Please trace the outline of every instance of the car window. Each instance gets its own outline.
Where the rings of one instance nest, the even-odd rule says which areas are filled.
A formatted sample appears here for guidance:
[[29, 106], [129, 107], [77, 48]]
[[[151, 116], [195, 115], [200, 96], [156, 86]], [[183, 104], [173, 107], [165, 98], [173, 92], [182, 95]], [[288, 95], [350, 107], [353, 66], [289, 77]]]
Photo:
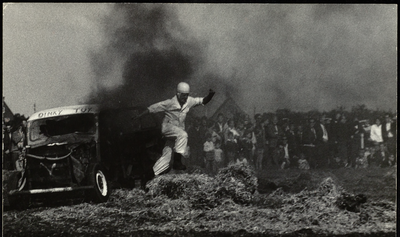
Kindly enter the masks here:
[[30, 141], [34, 141], [40, 139], [45, 139], [49, 137], [64, 135], [74, 133], [90, 133], [92, 134], [96, 132], [95, 125], [95, 120], [93, 114], [79, 114], [77, 115], [71, 115], [56, 117], [48, 118], [32, 121], [29, 126]]

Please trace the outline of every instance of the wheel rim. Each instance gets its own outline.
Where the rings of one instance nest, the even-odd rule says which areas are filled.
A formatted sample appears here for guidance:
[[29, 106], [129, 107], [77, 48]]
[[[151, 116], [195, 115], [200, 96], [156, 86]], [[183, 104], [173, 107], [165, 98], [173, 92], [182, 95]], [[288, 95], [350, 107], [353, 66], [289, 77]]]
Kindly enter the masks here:
[[107, 182], [105, 176], [102, 172], [103, 171], [98, 170], [96, 174], [96, 183], [97, 187], [100, 192], [102, 196], [106, 196], [108, 192]]

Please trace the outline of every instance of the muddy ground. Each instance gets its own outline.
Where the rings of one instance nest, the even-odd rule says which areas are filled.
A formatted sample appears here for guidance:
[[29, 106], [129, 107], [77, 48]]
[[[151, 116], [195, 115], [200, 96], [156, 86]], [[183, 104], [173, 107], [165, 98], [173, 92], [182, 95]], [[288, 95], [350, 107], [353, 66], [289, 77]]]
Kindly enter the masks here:
[[[226, 184], [221, 184], [221, 179], [210, 178], [201, 174], [180, 174], [166, 175], [163, 179], [157, 180], [148, 193], [138, 189], [115, 189], [107, 203], [96, 204], [83, 202], [79, 199], [51, 203], [32, 203], [27, 210], [3, 210], [3, 236], [396, 236], [396, 167], [383, 168], [319, 170], [265, 170], [253, 173], [257, 180], [257, 191], [254, 192], [244, 187], [254, 182], [247, 178], [242, 182], [237, 177], [229, 179]], [[343, 197], [343, 192], [350, 195], [363, 194], [367, 201], [357, 205], [354, 210], [338, 205], [338, 200]], [[168, 182], [168, 191], [162, 190]], [[176, 189], [172, 189], [170, 184], [174, 184]]]

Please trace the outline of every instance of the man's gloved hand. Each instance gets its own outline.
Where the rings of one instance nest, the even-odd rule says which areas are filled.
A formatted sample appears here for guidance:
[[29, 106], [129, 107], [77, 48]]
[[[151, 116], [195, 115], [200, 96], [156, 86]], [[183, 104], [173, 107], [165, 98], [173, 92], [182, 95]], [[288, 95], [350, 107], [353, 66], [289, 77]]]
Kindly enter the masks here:
[[205, 105], [211, 100], [215, 93], [215, 90], [214, 92], [211, 88], [209, 91], [209, 94], [207, 96], [203, 98], [203, 105]]

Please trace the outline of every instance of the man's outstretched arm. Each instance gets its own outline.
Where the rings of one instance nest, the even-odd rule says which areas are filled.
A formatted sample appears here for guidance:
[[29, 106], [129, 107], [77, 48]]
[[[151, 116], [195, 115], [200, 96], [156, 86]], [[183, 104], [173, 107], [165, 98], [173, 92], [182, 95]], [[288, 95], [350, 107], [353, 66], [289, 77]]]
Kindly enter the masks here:
[[138, 119], [143, 116], [150, 113], [148, 108], [146, 108], [143, 112], [135, 116], [132, 116], [131, 119], [134, 120]]
[[132, 119], [137, 119], [147, 114], [151, 113], [155, 113], [164, 111], [168, 109], [168, 105], [170, 104], [170, 100], [166, 100], [164, 101], [163, 101], [153, 104], [146, 108], [143, 112], [136, 116], [133, 116]]
[[209, 91], [209, 93], [205, 98], [204, 96], [202, 104], [205, 105], [209, 102], [210, 102], [213, 97], [215, 93], [215, 90], [214, 92], [211, 88]]

